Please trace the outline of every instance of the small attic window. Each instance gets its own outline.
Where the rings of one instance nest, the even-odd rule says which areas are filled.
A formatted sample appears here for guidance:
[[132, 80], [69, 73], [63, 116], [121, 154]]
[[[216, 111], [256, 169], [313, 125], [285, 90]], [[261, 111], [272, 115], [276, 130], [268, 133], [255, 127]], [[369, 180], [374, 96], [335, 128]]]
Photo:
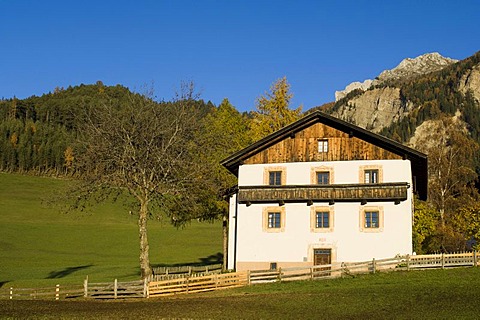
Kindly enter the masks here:
[[328, 140], [326, 139], [322, 139], [318, 140], [318, 152], [321, 153], [327, 153], [328, 151]]

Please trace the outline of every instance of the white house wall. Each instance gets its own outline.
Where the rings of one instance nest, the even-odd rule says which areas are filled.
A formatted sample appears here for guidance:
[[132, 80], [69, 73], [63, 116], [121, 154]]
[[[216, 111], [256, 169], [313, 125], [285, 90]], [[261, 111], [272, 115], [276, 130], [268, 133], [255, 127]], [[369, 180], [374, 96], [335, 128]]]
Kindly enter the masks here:
[[[369, 202], [363, 206], [380, 208], [383, 213], [383, 227], [377, 232], [365, 232], [361, 230], [361, 211], [362, 205], [358, 202], [337, 202], [331, 206], [327, 203], [313, 203], [312, 207], [319, 206], [333, 208], [333, 230], [329, 232], [312, 232], [311, 227], [311, 207], [304, 203], [287, 203], [282, 207], [285, 212], [285, 224], [283, 232], [266, 232], [263, 227], [263, 207], [279, 206], [276, 204], [252, 204], [248, 206], [241, 204], [236, 205], [236, 196], [232, 197], [230, 207], [230, 223], [228, 268], [234, 268], [234, 254], [235, 246], [234, 239], [238, 239], [235, 258], [237, 270], [269, 268], [270, 263], [276, 263], [280, 267], [300, 265], [313, 265], [313, 248], [325, 248], [332, 249], [332, 261], [350, 262], [393, 257], [397, 254], [410, 254], [412, 250], [412, 186], [408, 190], [408, 199], [396, 205], [392, 202]], [[311, 185], [311, 167], [333, 167], [333, 184], [346, 184], [359, 183], [361, 167], [370, 165], [381, 166], [383, 175], [381, 182], [405, 182], [412, 183], [410, 161], [406, 160], [374, 160], [364, 161], [311, 162], [244, 165], [239, 166], [239, 186], [251, 186], [264, 185], [264, 176], [265, 168], [274, 167], [284, 167], [286, 172], [286, 185]]]
[[237, 205], [236, 203], [237, 199], [237, 195], [235, 194], [230, 198], [229, 205], [229, 219], [228, 226], [229, 224], [228, 233], [228, 241], [227, 264], [227, 268], [231, 270], [235, 268], [235, 245], [236, 237], [235, 230], [236, 226], [235, 222], [236, 218], [236, 211]]
[[411, 183], [411, 164], [409, 160], [375, 160], [367, 161], [364, 160], [360, 161], [344, 161], [322, 162], [306, 162], [286, 163], [241, 165], [239, 168], [238, 181], [238, 186], [251, 186], [264, 185], [264, 172], [265, 168], [286, 167], [286, 185], [295, 185], [310, 184], [310, 176], [311, 168], [323, 166], [324, 167], [330, 167], [334, 168], [334, 184], [340, 184], [359, 183], [359, 171], [361, 166], [376, 165], [382, 166], [383, 172], [383, 182], [407, 182]]

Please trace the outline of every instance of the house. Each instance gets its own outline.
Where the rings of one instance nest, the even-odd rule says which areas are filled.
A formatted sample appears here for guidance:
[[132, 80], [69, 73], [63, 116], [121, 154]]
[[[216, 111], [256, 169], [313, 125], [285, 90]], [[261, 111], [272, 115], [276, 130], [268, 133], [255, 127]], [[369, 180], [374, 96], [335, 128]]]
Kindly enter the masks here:
[[270, 135], [223, 160], [222, 164], [238, 177], [238, 189], [230, 198], [229, 221], [228, 268], [239, 270], [270, 269], [292, 267], [301, 267], [338, 262], [351, 262], [394, 257], [396, 254], [412, 254], [412, 231], [414, 195], [426, 200], [427, 192], [427, 156], [392, 140], [368, 131], [323, 113], [316, 111]]

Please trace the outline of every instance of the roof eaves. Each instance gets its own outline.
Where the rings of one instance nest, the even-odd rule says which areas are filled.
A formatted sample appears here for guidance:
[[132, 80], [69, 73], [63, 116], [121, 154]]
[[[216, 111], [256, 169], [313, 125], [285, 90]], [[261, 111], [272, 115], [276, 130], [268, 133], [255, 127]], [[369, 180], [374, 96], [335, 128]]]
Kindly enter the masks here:
[[347, 132], [361, 139], [372, 142], [389, 151], [397, 154], [403, 157], [426, 161], [427, 157], [426, 155], [418, 151], [386, 137], [373, 133], [367, 130], [326, 114], [318, 110], [295, 122], [263, 138], [247, 147], [235, 153], [221, 161], [221, 164], [234, 173], [238, 170], [238, 166], [242, 163], [242, 161], [293, 134], [307, 127], [316, 122], [320, 122], [345, 132]]

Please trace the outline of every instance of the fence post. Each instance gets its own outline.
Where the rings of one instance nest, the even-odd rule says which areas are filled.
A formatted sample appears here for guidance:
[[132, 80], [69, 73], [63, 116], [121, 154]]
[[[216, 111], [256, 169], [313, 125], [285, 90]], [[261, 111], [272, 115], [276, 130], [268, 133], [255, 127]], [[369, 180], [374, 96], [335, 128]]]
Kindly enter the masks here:
[[13, 287], [10, 287], [10, 295], [9, 299], [12, 300], [13, 298]]
[[313, 280], [314, 278], [313, 267], [310, 267], [310, 279]]
[[373, 258], [372, 261], [372, 273], [375, 274], [376, 272], [376, 265], [375, 258]]
[[114, 299], [117, 299], [117, 289], [118, 283], [116, 278], [114, 281]]
[[473, 254], [473, 266], [476, 267], [477, 265], [477, 253], [476, 249], [474, 249]]
[[59, 300], [59, 294], [60, 286], [61, 285], [57, 284], [55, 290], [55, 300]]
[[279, 272], [278, 278], [281, 283], [282, 279], [282, 268], [280, 268], [282, 267], [278, 268], [278, 272]]
[[249, 285], [250, 287], [251, 283], [251, 271], [249, 270], [247, 270], [247, 285]]
[[88, 275], [87, 275], [84, 281], [84, 297], [87, 298], [88, 296]]
[[407, 254], [406, 259], [407, 271], [411, 270], [410, 269], [410, 255]]
[[147, 278], [144, 279], [143, 293], [143, 297], [145, 298], [149, 298], [148, 282]]
[[445, 263], [444, 254], [442, 251], [441, 256], [441, 265], [442, 269], [444, 269]]

